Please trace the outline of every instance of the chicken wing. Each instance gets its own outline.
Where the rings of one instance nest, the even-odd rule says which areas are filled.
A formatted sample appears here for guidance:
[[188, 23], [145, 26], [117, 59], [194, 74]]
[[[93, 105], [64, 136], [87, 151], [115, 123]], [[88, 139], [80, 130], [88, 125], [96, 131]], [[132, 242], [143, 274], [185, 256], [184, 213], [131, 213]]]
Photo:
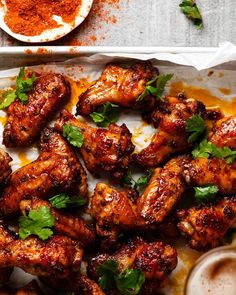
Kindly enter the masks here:
[[56, 233], [58, 234], [67, 236], [72, 239], [80, 242], [83, 246], [87, 246], [95, 242], [95, 233], [93, 229], [87, 225], [83, 219], [75, 215], [70, 214], [54, 209], [47, 201], [35, 198], [30, 199], [32, 200], [24, 200], [20, 202], [20, 210], [26, 215], [31, 209], [36, 210], [43, 206], [50, 208], [51, 214], [54, 216], [55, 220], [54, 228]]
[[152, 118], [155, 126], [159, 127], [157, 133], [153, 137], [150, 144], [145, 148], [138, 153], [133, 155], [133, 160], [140, 165], [146, 167], [155, 167], [163, 163], [174, 154], [184, 151], [192, 145], [188, 141], [188, 133], [186, 130], [186, 121], [191, 117], [197, 114], [199, 114], [205, 117], [206, 113], [205, 107], [202, 102], [193, 99], [183, 100], [179, 98], [175, 97], [167, 97], [164, 102], [160, 102], [158, 109], [153, 113]]
[[12, 158], [2, 149], [0, 149], [0, 185], [5, 183], [11, 173], [12, 169], [11, 171], [10, 163], [12, 160]]
[[185, 177], [188, 182], [195, 186], [202, 186], [212, 184], [217, 186], [220, 194], [226, 195], [231, 194], [236, 194], [236, 163], [234, 162], [231, 164], [227, 164], [224, 159], [212, 158], [213, 159], [200, 158], [196, 158], [189, 163], [185, 172]]
[[93, 279], [97, 280], [98, 278], [96, 272], [97, 267], [103, 263], [108, 260], [114, 260], [118, 261], [119, 265], [119, 271], [122, 272], [127, 268], [132, 269], [139, 269], [144, 272], [146, 279], [145, 284], [142, 289], [152, 289], [147, 286], [155, 281], [156, 288], [154, 293], [145, 293], [150, 295], [152, 294], [156, 294], [158, 288], [162, 288], [167, 283], [168, 275], [174, 270], [177, 265], [177, 253], [175, 249], [169, 245], [162, 242], [155, 242], [149, 243], [145, 242], [142, 238], [137, 237], [127, 241], [129, 242], [116, 251], [114, 255], [101, 254], [95, 257], [90, 261], [89, 268], [89, 274]]
[[77, 115], [82, 115], [86, 116], [93, 112], [97, 107], [103, 104], [108, 102], [116, 104], [125, 107], [133, 107], [136, 103], [138, 97], [142, 94], [145, 89], [147, 82], [151, 80], [158, 74], [158, 70], [155, 68], [153, 68], [150, 62], [143, 62], [141, 63], [137, 63], [129, 68], [125, 68], [115, 64], [111, 64], [107, 65], [98, 81], [87, 89], [87, 91], [80, 95], [77, 105]]
[[28, 95], [28, 102], [24, 104], [18, 100], [17, 100], [10, 105], [7, 111], [8, 117], [3, 134], [3, 144], [7, 147], [14, 147], [18, 146], [21, 147], [29, 145], [36, 140], [40, 133], [40, 132], [52, 118], [54, 114], [66, 102], [70, 99], [70, 89], [69, 84], [62, 75], [49, 73], [41, 76], [35, 81], [33, 89]]
[[0, 294], [3, 295], [41, 295], [43, 294], [38, 285], [37, 281], [35, 279], [28, 284], [25, 286], [24, 286], [17, 290], [15, 289], [10, 288], [4, 289], [0, 289]]
[[209, 140], [214, 144], [220, 147], [228, 147], [232, 149], [232, 150], [236, 150], [236, 114], [232, 116], [226, 117], [222, 119], [217, 121], [213, 127], [209, 135]]
[[229, 228], [235, 223], [236, 219], [236, 197], [225, 197], [219, 201], [215, 204], [211, 204], [207, 206], [203, 207], [192, 208], [178, 212], [177, 216], [179, 219], [178, 227], [182, 234], [187, 237], [189, 241], [189, 245], [193, 248], [197, 250], [206, 250], [218, 246]]
[[66, 192], [75, 195], [79, 194], [84, 197], [86, 196], [87, 188], [86, 175], [79, 161], [74, 152], [67, 142], [56, 132], [53, 129], [45, 128], [41, 135], [40, 148], [40, 153], [38, 159], [31, 163], [19, 169], [12, 174], [9, 180], [8, 184], [3, 193], [3, 197], [1, 203], [1, 210], [6, 215], [19, 212], [20, 201], [24, 199], [30, 199], [34, 196], [40, 198], [48, 198], [54, 195], [54, 194]]
[[15, 237], [14, 234], [7, 230], [2, 221], [1, 220], [0, 227], [0, 264], [2, 268], [9, 267], [19, 267], [30, 274], [44, 276], [48, 276], [53, 275], [60, 278], [67, 277], [71, 272], [79, 269], [83, 255], [83, 251], [78, 242], [73, 241], [69, 238], [61, 236], [54, 236], [45, 242], [42, 241], [36, 238], [28, 238], [25, 240], [21, 240]]
[[127, 170], [134, 147], [131, 140], [132, 135], [129, 131], [125, 124], [119, 126], [115, 124], [111, 124], [108, 129], [94, 128], [80, 121], [75, 119], [68, 111], [64, 109], [61, 113], [60, 118], [55, 122], [55, 127], [58, 131], [62, 131], [63, 127], [68, 123], [73, 126], [77, 126], [81, 131], [84, 137], [83, 146], [81, 147], [80, 152], [85, 163], [86, 168], [92, 173], [97, 173], [100, 169], [110, 173], [112, 175], [119, 178], [123, 176]]

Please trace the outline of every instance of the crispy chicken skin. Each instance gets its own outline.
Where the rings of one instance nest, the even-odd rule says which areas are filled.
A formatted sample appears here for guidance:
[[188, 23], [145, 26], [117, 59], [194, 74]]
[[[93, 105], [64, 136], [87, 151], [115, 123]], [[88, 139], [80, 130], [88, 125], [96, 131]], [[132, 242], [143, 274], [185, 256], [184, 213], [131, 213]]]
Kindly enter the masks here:
[[4, 150], [0, 148], [0, 185], [5, 183], [11, 173], [12, 169], [11, 171], [10, 163], [12, 160], [12, 159]]
[[94, 230], [87, 225], [83, 219], [77, 216], [54, 209], [49, 202], [37, 198], [33, 198], [30, 200], [24, 200], [20, 202], [20, 210], [26, 215], [31, 209], [36, 210], [43, 206], [50, 208], [51, 213], [55, 219], [54, 231], [58, 234], [67, 236], [72, 239], [80, 242], [83, 246], [87, 246], [95, 242], [95, 234]]
[[38, 158], [33, 162], [19, 169], [12, 174], [9, 180], [8, 184], [3, 193], [3, 197], [1, 203], [1, 210], [5, 215], [12, 214], [19, 212], [20, 201], [24, 199], [29, 199], [33, 197], [44, 198], [48, 198], [55, 194], [64, 192], [85, 197], [87, 192], [87, 188], [86, 175], [78, 159], [69, 144], [62, 138], [60, 134], [49, 128], [45, 128], [41, 135], [40, 146], [40, 153]]
[[186, 130], [186, 121], [191, 117], [197, 114], [199, 114], [205, 117], [206, 113], [205, 107], [202, 102], [191, 99], [186, 100], [175, 97], [167, 97], [164, 102], [160, 102], [160, 103], [156, 111], [152, 114], [152, 119], [156, 127], [159, 127], [157, 133], [153, 137], [150, 144], [145, 148], [138, 153], [133, 155], [133, 160], [140, 165], [146, 167], [155, 167], [163, 163], [168, 159], [174, 154], [178, 152], [182, 152], [191, 146], [188, 142], [188, 133]]
[[217, 121], [213, 127], [209, 135], [209, 140], [214, 144], [220, 147], [226, 147], [224, 146], [231, 148], [232, 150], [236, 150], [236, 115], [232, 116], [229, 116]]
[[93, 174], [98, 172], [99, 170], [103, 170], [110, 173], [113, 176], [119, 178], [123, 176], [127, 170], [134, 147], [131, 140], [132, 135], [129, 131], [125, 124], [119, 126], [115, 124], [111, 124], [108, 129], [98, 128], [94, 128], [78, 120], [65, 109], [61, 113], [60, 118], [55, 122], [55, 127], [58, 131], [62, 131], [64, 125], [69, 123], [73, 126], [77, 126], [81, 131], [83, 135], [84, 139], [83, 145], [80, 149], [80, 152], [85, 163], [86, 168]]
[[[119, 269], [122, 273], [126, 268], [135, 269], [139, 269], [144, 272], [146, 280], [144, 287], [149, 290], [148, 285], [154, 282], [156, 283], [156, 288], [162, 288], [167, 282], [168, 275], [174, 270], [177, 265], [177, 253], [175, 249], [169, 245], [165, 244], [162, 242], [155, 242], [149, 243], [145, 242], [141, 237], [137, 237], [129, 240], [127, 244], [121, 246], [121, 248], [116, 251], [114, 255], [101, 254], [93, 258], [90, 262], [88, 272], [89, 276], [96, 280], [98, 279], [96, 272], [97, 267], [106, 261], [111, 259], [115, 260], [119, 262]], [[155, 293], [145, 293], [150, 295]], [[153, 290], [157, 293], [157, 289]]]
[[3, 144], [7, 147], [14, 147], [18, 146], [21, 147], [28, 146], [36, 140], [40, 133], [40, 132], [51, 119], [56, 111], [66, 102], [70, 99], [70, 89], [69, 84], [62, 75], [49, 73], [41, 76], [35, 81], [33, 89], [28, 95], [29, 101], [24, 104], [18, 100], [17, 100], [10, 105], [7, 111], [8, 117], [3, 134]]
[[104, 70], [99, 80], [94, 84], [87, 89], [87, 91], [80, 95], [77, 105], [77, 115], [82, 115], [86, 116], [93, 112], [97, 107], [103, 104], [108, 102], [116, 104], [125, 107], [133, 107], [136, 103], [137, 98], [142, 94], [145, 88], [148, 81], [158, 74], [158, 70], [155, 68], [153, 68], [150, 62], [140, 62], [135, 64], [129, 68], [125, 68], [115, 64], [108, 64]]
[[3, 295], [41, 295], [43, 294], [38, 285], [37, 281], [35, 279], [28, 284], [25, 286], [24, 286], [17, 290], [15, 289], [6, 288], [8, 289], [0, 289], [0, 294]]
[[197, 250], [205, 250], [219, 246], [220, 243], [229, 228], [235, 223], [236, 219], [236, 197], [225, 197], [219, 201], [215, 204], [211, 204], [207, 206], [203, 207], [199, 207], [187, 209], [182, 211], [178, 212], [177, 216], [179, 220], [178, 227], [181, 232], [189, 241], [189, 245], [193, 248]]
[[54, 236], [46, 241], [42, 241], [36, 238], [30, 237], [25, 240], [18, 239], [14, 234], [7, 230], [2, 221], [0, 223], [0, 263], [1, 267], [19, 267], [30, 274], [44, 276], [48, 276], [53, 275], [60, 278], [67, 277], [71, 272], [79, 269], [83, 255], [83, 251], [80, 247], [80, 243], [70, 240], [72, 239], [62, 236]]
[[232, 194], [236, 194], [236, 163], [231, 164], [227, 164], [224, 159], [212, 158], [213, 159], [200, 158], [196, 158], [187, 165], [187, 169], [185, 171], [185, 179], [189, 182], [194, 186], [202, 186], [210, 184], [216, 185], [219, 189], [219, 193], [225, 195]]
[[171, 160], [162, 168], [156, 168], [147, 186], [142, 195], [138, 198], [137, 203], [137, 212], [141, 219], [141, 223], [146, 226], [153, 224], [158, 224], [162, 223], [167, 216], [172, 212], [177, 203], [180, 199], [185, 191], [185, 181], [182, 175], [185, 169], [185, 165], [191, 160], [188, 156], [180, 156]]

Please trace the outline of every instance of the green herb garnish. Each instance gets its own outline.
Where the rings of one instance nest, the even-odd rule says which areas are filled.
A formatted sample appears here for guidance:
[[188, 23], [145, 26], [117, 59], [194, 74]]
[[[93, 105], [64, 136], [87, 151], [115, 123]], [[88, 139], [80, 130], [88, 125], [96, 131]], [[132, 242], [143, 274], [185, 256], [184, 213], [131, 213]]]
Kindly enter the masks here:
[[27, 102], [28, 100], [28, 98], [27, 93], [33, 89], [33, 84], [37, 78], [35, 75], [35, 73], [33, 73], [32, 77], [25, 77], [25, 69], [23, 68], [21, 68], [19, 73], [16, 79], [16, 90], [8, 90], [4, 92], [3, 91], [2, 98], [3, 96], [3, 101], [0, 105], [0, 109], [4, 109], [6, 108], [17, 98], [23, 103]]
[[205, 203], [209, 201], [212, 201], [217, 193], [219, 192], [219, 190], [217, 186], [211, 184], [209, 185], [208, 185], [200, 187], [194, 187], [195, 193], [195, 198], [197, 202], [201, 204], [201, 203]]
[[215, 157], [221, 159], [225, 159], [225, 160], [227, 164], [231, 164], [236, 158], [236, 151], [232, 151], [230, 148], [226, 147], [220, 148], [205, 139], [203, 140], [202, 140], [198, 146], [196, 146], [192, 152], [193, 157], [196, 158], [202, 157], [203, 158]]
[[[165, 75], [159, 75], [147, 83], [145, 89], [142, 94], [138, 97], [137, 101], [141, 101], [142, 100], [146, 97], [150, 95], [155, 96], [157, 100], [162, 100], [162, 96], [164, 92], [167, 82], [172, 79], [173, 75], [174, 74], [169, 74]], [[155, 85], [152, 84], [156, 83], [155, 84]]]
[[152, 169], [148, 170], [146, 173], [146, 175], [140, 177], [136, 180], [133, 178], [132, 173], [130, 169], [129, 168], [126, 174], [123, 178], [122, 180], [122, 184], [130, 186], [133, 186], [135, 189], [145, 187], [148, 183], [150, 181], [153, 171]]
[[81, 148], [83, 144], [83, 135], [80, 129], [76, 126], [74, 126], [69, 123], [68, 123], [63, 126], [63, 135], [70, 143], [72, 145], [76, 147]]
[[49, 238], [49, 237], [53, 235], [53, 231], [50, 228], [54, 226], [55, 220], [51, 213], [49, 208], [47, 206], [43, 206], [36, 210], [30, 210], [28, 216], [24, 215], [19, 218], [19, 234], [20, 238], [24, 240], [25, 239], [29, 236], [31, 235], [35, 235], [39, 237], [40, 239], [45, 240]]
[[205, 123], [205, 122], [201, 116], [197, 114], [193, 116], [186, 121], [186, 130], [190, 133], [191, 133], [189, 137], [188, 138], [188, 142], [191, 143], [192, 143], [198, 140], [206, 133], [207, 127]]
[[121, 295], [134, 295], [138, 294], [141, 288], [145, 281], [145, 274], [141, 270], [137, 269], [126, 269], [122, 272], [119, 272], [118, 268], [119, 264], [116, 260], [107, 260], [101, 265], [97, 267], [97, 274], [99, 277], [99, 284], [103, 290], [110, 290], [116, 287]]
[[72, 197], [67, 196], [69, 195], [62, 193], [64, 194], [59, 194], [52, 197], [49, 200], [52, 206], [57, 209], [61, 209], [70, 207], [79, 207], [85, 205], [86, 201], [86, 200], [78, 196]]
[[202, 17], [197, 5], [194, 0], [182, 0], [182, 3], [178, 6], [180, 6], [181, 10], [186, 16], [188, 18], [193, 22], [193, 24], [197, 26], [199, 30], [203, 28], [203, 22]]
[[97, 126], [101, 127], [105, 127], [109, 126], [110, 123], [114, 123], [118, 121], [120, 113], [120, 109], [118, 105], [114, 104], [108, 102], [100, 107], [97, 111], [90, 114], [90, 116]]

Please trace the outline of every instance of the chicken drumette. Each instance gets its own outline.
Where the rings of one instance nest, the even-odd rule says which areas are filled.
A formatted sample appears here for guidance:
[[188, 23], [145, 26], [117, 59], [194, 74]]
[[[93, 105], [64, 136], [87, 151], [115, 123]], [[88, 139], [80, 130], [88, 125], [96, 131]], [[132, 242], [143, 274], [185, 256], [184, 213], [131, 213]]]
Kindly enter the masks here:
[[39, 157], [33, 162], [19, 169], [12, 174], [9, 180], [8, 185], [4, 190], [1, 202], [1, 210], [6, 215], [19, 212], [20, 201], [24, 199], [30, 199], [33, 197], [44, 198], [48, 198], [54, 194], [66, 192], [67, 194], [86, 196], [87, 188], [86, 175], [78, 159], [69, 144], [56, 132], [49, 128], [45, 128], [41, 136]]
[[0, 149], [0, 186], [6, 182], [8, 178], [11, 173], [12, 169], [11, 171], [10, 163], [12, 160], [12, 158], [2, 149]]
[[158, 70], [152, 67], [151, 63], [147, 62], [143, 62], [141, 63], [137, 63], [129, 68], [125, 68], [118, 65], [112, 64], [107, 65], [100, 78], [96, 83], [89, 87], [87, 91], [80, 95], [77, 105], [77, 114], [86, 116], [93, 112], [97, 107], [103, 104], [108, 102], [116, 104], [125, 107], [134, 107], [137, 103], [138, 97], [142, 94], [145, 89], [147, 83], [151, 80], [158, 74]]
[[40, 132], [52, 118], [54, 114], [70, 98], [70, 87], [62, 75], [49, 73], [38, 77], [34, 84], [32, 91], [28, 95], [28, 101], [24, 104], [18, 100], [17, 100], [10, 105], [7, 111], [8, 117], [3, 134], [3, 144], [8, 147], [14, 147], [19, 146], [21, 147], [29, 145], [36, 140], [40, 133]]
[[193, 248], [197, 250], [206, 250], [218, 246], [221, 242], [228, 229], [235, 223], [236, 219], [236, 197], [225, 197], [219, 201], [215, 204], [210, 204], [206, 206], [188, 209], [178, 212], [177, 216], [179, 219], [178, 227], [181, 232], [189, 241], [189, 245]]
[[127, 169], [130, 161], [131, 154], [134, 150], [134, 146], [131, 140], [132, 135], [129, 131], [125, 124], [119, 126], [115, 124], [111, 124], [108, 129], [98, 128], [94, 128], [74, 118], [66, 109], [61, 112], [60, 118], [56, 121], [55, 126], [56, 129], [62, 132], [63, 128], [67, 123], [73, 126], [77, 126], [81, 131], [84, 139], [82, 147], [80, 148], [80, 152], [85, 163], [86, 168], [92, 173], [98, 173], [99, 170], [103, 170], [110, 173], [114, 176], [119, 178], [123, 176]]
[[140, 165], [146, 167], [155, 167], [163, 163], [168, 159], [174, 154], [178, 152], [182, 152], [189, 148], [191, 145], [188, 141], [189, 134], [186, 130], [186, 121], [193, 116], [197, 114], [201, 115], [204, 119], [206, 116], [206, 111], [205, 107], [202, 102], [191, 99], [185, 99], [174, 97], [167, 97], [164, 102], [160, 102], [157, 110], [153, 112], [152, 118], [154, 126], [158, 127], [158, 131], [153, 137], [150, 144], [144, 149], [138, 153], [133, 155], [134, 160]]
[[20, 240], [6, 228], [2, 221], [0, 221], [0, 264], [2, 268], [11, 267], [19, 267], [29, 273], [34, 275], [47, 276], [52, 275], [61, 278], [67, 277], [72, 271], [77, 271], [80, 267], [81, 262], [83, 255], [83, 251], [80, 247], [79, 243], [74, 241], [69, 238], [62, 236], [54, 236], [45, 242], [33, 237], [25, 240]]
[[140, 269], [145, 275], [145, 283], [142, 288], [140, 294], [144, 295], [149, 295], [154, 294], [167, 283], [168, 275], [174, 270], [177, 265], [177, 254], [175, 249], [169, 245], [162, 242], [155, 242], [149, 243], [145, 242], [142, 238], [137, 237], [127, 241], [129, 242], [116, 251], [114, 255], [101, 254], [92, 259], [89, 266], [89, 276], [96, 280], [98, 279], [96, 271], [97, 267], [103, 263], [108, 260], [116, 260], [119, 264], [119, 271], [121, 272], [128, 268], [131, 269]]
[[24, 200], [20, 202], [20, 208], [23, 213], [27, 214], [31, 209], [36, 210], [43, 206], [50, 208], [50, 212], [55, 219], [54, 229], [57, 234], [68, 236], [71, 239], [79, 241], [83, 246], [87, 246], [95, 242], [95, 233], [93, 229], [87, 225], [83, 219], [79, 217], [74, 214], [74, 215], [54, 209], [49, 202], [37, 198], [33, 198], [30, 200]]

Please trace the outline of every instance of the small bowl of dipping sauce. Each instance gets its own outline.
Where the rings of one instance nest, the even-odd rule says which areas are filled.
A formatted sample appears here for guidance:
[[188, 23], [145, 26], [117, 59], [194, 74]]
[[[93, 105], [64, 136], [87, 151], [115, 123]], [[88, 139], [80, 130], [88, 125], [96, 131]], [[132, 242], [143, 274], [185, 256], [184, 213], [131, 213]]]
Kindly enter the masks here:
[[93, 4], [93, 0], [0, 0], [0, 27], [11, 36], [21, 41], [26, 42], [36, 43], [52, 41], [56, 40], [66, 35], [82, 23], [87, 16]]

